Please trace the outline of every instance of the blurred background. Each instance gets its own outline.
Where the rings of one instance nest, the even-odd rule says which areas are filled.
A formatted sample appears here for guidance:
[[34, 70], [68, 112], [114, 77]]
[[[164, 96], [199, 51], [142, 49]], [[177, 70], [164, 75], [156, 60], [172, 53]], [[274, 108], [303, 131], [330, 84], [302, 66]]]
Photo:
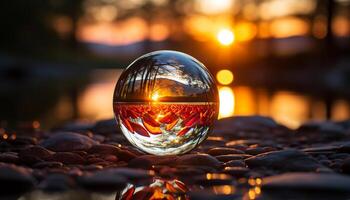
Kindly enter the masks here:
[[342, 120], [350, 118], [350, 0], [180, 0], [12, 0], [0, 2], [0, 116], [1, 126], [10, 126], [28, 120], [35, 120], [33, 125], [49, 128], [73, 119], [88, 121], [113, 117], [112, 106], [112, 97], [115, 84], [122, 70], [136, 58], [151, 51], [163, 49], [177, 50], [190, 54], [205, 64], [217, 79], [220, 96], [220, 118], [236, 115], [262, 115], [269, 116], [291, 128], [295, 128], [305, 121], [330, 120]]

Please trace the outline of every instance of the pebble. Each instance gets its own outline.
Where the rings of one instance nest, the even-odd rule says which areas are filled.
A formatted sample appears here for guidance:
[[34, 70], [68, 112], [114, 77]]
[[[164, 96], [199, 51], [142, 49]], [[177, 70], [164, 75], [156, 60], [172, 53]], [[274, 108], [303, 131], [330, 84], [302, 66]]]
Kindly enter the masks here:
[[343, 191], [350, 192], [350, 177], [337, 174], [333, 173], [286, 173], [284, 174], [267, 177], [263, 179], [263, 189], [267, 189], [271, 190], [274, 189], [278, 190], [283, 189], [283, 190], [290, 189], [313, 190], [316, 190], [320, 192], [331, 191]]
[[295, 150], [289, 149], [291, 150], [285, 150], [269, 152], [257, 155], [247, 159], [245, 161], [249, 168], [261, 167], [277, 169], [283, 171], [315, 171], [317, 168], [322, 167], [317, 161], [301, 151]]
[[85, 160], [78, 154], [73, 153], [69, 152], [58, 152], [54, 154], [48, 159], [51, 161], [62, 162], [60, 163], [67, 164], [84, 164]]
[[34, 187], [34, 186], [36, 182], [34, 178], [31, 174], [31, 170], [26, 168], [17, 166], [10, 164], [4, 164], [0, 163], [0, 194], [18, 193], [26, 191]]
[[39, 146], [34, 146], [23, 149], [19, 153], [19, 157], [23, 157], [32, 156], [42, 160], [45, 160], [51, 156], [54, 152], [51, 151], [43, 147]]
[[63, 163], [62, 162], [48, 161], [41, 161], [43, 162], [39, 162], [34, 165], [33, 168], [58, 168], [63, 167]]
[[245, 154], [229, 154], [225, 155], [215, 156], [219, 161], [224, 162], [228, 162], [234, 160], [243, 160], [247, 158], [251, 157], [251, 155]]
[[117, 189], [121, 189], [125, 187], [127, 182], [127, 179], [123, 176], [117, 173], [116, 173], [112, 170], [100, 170], [95, 173], [89, 174], [84, 175], [80, 177], [78, 177], [78, 181], [81, 185], [87, 189], [91, 190], [104, 191], [113, 191]]
[[225, 167], [223, 173], [229, 174], [236, 177], [242, 177], [246, 175], [249, 171], [249, 169], [245, 167]]
[[61, 174], [50, 174], [41, 182], [40, 183], [38, 186], [39, 189], [49, 192], [59, 192], [69, 190], [75, 187], [76, 185], [75, 180], [71, 177], [67, 175]]
[[207, 152], [209, 155], [216, 156], [220, 155], [235, 154], [244, 154], [244, 152], [243, 151], [232, 148], [222, 147], [214, 147], [216, 148], [212, 148]]
[[202, 166], [206, 166], [214, 168], [220, 168], [222, 165], [218, 159], [210, 155], [206, 154], [184, 154], [186, 155], [179, 156], [175, 163], [178, 165], [183, 165]]
[[88, 137], [77, 133], [69, 132], [59, 132], [54, 134], [47, 139], [42, 142], [41, 145], [46, 148], [53, 151], [58, 152], [79, 151], [85, 151], [89, 149], [94, 145], [97, 144], [95, 141]]
[[118, 153], [120, 150], [121, 149], [113, 145], [107, 144], [98, 144], [100, 145], [95, 145], [90, 148], [88, 152], [91, 154], [109, 154], [114, 155], [118, 154]]
[[8, 153], [0, 153], [0, 162], [9, 163], [15, 163], [13, 164], [19, 163], [19, 159], [17, 155], [12, 154]]
[[225, 167], [246, 167], [246, 165], [244, 161], [240, 160], [232, 160], [230, 161], [229, 161], [225, 163], [224, 162]]

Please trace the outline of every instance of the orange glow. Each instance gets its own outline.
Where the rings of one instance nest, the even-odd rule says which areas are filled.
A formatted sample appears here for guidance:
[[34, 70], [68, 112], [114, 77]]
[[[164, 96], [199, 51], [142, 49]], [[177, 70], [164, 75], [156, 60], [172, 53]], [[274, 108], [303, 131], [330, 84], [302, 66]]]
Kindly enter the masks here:
[[250, 88], [242, 86], [238, 86], [240, 87], [235, 87], [236, 98], [235, 101], [236, 105], [235, 114], [240, 115], [248, 115], [255, 114], [256, 112], [256, 99], [253, 92]]
[[6, 133], [2, 135], [2, 136], [4, 140], [8, 139], [8, 135]]
[[252, 23], [247, 22], [243, 22], [236, 25], [234, 30], [236, 39], [238, 41], [248, 41], [252, 39], [256, 36], [257, 32], [257, 30], [256, 26]]
[[216, 14], [230, 11], [232, 8], [233, 4], [233, 0], [197, 0], [195, 3], [195, 9], [199, 11], [208, 14]]
[[340, 16], [335, 18], [333, 23], [332, 26], [332, 30], [336, 36], [344, 37], [350, 35], [350, 20], [343, 16]]
[[308, 113], [310, 112], [309, 107], [309, 102], [307, 98], [293, 93], [287, 92], [279, 92], [274, 95], [274, 96], [271, 101], [271, 116], [277, 121], [291, 128], [297, 128], [303, 122], [307, 120]]
[[312, 29], [313, 34], [316, 38], [321, 39], [325, 37], [327, 33], [327, 25], [326, 27], [327, 20], [325, 16], [317, 16], [314, 22]]
[[111, 99], [113, 98], [113, 92], [115, 84], [113, 83], [97, 83], [89, 86], [82, 94], [79, 98], [78, 101], [79, 108], [79, 112], [82, 118], [95, 119], [100, 119], [111, 118], [113, 115]]
[[155, 24], [151, 26], [149, 32], [149, 36], [150, 40], [155, 41], [161, 41], [166, 39], [169, 35], [169, 31], [167, 27], [163, 24]]
[[233, 90], [229, 87], [225, 87], [227, 86], [223, 87], [220, 87], [219, 90], [219, 102], [220, 100], [219, 114], [218, 118], [220, 119], [223, 118], [233, 116], [234, 112], [235, 99]]
[[234, 79], [234, 77], [233, 73], [229, 70], [225, 70], [227, 69], [223, 70], [220, 70], [216, 75], [216, 77], [219, 83], [223, 85], [227, 85], [232, 83]]
[[224, 28], [220, 30], [219, 31], [217, 34], [217, 39], [219, 42], [220, 43], [225, 46], [231, 45], [234, 42], [235, 38], [234, 34], [230, 29]]
[[346, 100], [339, 100], [335, 101], [332, 107], [331, 116], [332, 116], [332, 120], [336, 121], [345, 120], [349, 118], [350, 116], [350, 107]]
[[274, 20], [270, 25], [270, 29], [271, 35], [277, 38], [282, 38], [294, 36], [303, 35], [307, 34], [309, 30], [309, 26], [307, 22], [298, 18], [294, 17], [285, 17], [287, 18], [278, 19]]
[[93, 24], [89, 24], [82, 22], [78, 28], [77, 36], [80, 41], [96, 43], [104, 44], [109, 45], [126, 45], [144, 40], [147, 36], [148, 32], [148, 28], [146, 22], [140, 18], [134, 17], [117, 23], [109, 22], [102, 22]]

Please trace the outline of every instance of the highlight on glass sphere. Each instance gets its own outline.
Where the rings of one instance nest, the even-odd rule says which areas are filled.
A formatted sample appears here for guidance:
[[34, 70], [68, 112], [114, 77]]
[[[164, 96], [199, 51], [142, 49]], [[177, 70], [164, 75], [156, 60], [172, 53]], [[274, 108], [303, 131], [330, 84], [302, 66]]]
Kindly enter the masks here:
[[148, 153], [158, 155], [173, 155], [186, 153], [194, 148], [206, 139], [218, 114], [218, 94], [216, 86], [211, 75], [204, 65], [194, 58], [184, 53], [173, 51], [155, 51], [142, 56], [129, 65], [121, 75], [118, 81], [114, 92], [113, 105], [116, 120], [118, 125], [129, 142], [141, 150]]

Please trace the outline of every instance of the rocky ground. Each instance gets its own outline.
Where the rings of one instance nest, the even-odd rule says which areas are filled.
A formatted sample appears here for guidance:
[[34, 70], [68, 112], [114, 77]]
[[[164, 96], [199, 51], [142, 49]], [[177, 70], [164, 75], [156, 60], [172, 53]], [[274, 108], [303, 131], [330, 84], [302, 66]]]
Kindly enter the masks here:
[[350, 193], [350, 152], [350, 121], [338, 122], [308, 123], [295, 130], [289, 129], [268, 118], [253, 116], [228, 118], [218, 121], [210, 137], [191, 153], [183, 155], [159, 157], [142, 153], [133, 148], [116, 128], [114, 120], [107, 120], [89, 124], [76, 122], [67, 124], [49, 131], [41, 131], [37, 122], [20, 125], [16, 130], [5, 128], [0, 129], [1, 140], [0, 145], [0, 199], [98, 199], [102, 200], [109, 199], [299, 199], [350, 199]]

